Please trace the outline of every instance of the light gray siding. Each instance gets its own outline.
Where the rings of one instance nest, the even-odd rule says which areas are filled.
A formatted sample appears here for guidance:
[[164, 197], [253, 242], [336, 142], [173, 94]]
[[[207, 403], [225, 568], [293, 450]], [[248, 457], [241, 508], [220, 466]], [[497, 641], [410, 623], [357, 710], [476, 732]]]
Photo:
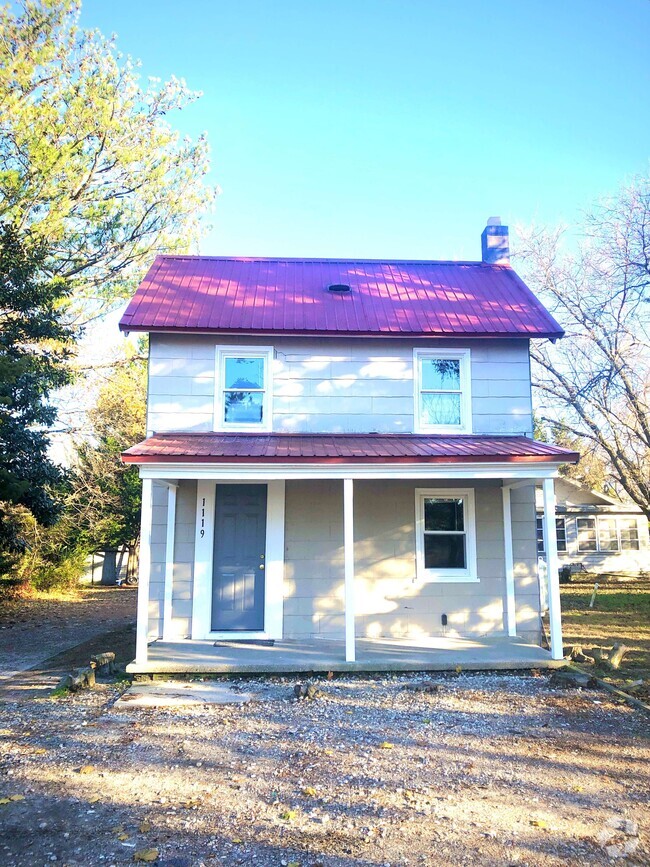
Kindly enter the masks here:
[[[172, 593], [172, 635], [179, 638], [189, 636], [191, 631], [191, 608], [194, 555], [194, 539], [196, 515], [196, 482], [192, 480], [180, 481], [177, 492]], [[166, 554], [166, 534], [168, 511], [168, 494], [166, 486], [155, 482], [152, 486], [152, 503], [151, 567], [149, 589], [149, 604], [148, 639], [153, 640], [162, 637], [163, 627], [164, 589]]]
[[[500, 486], [488, 481], [462, 482], [455, 487], [475, 487], [476, 497], [477, 560], [479, 583], [427, 583], [416, 580], [415, 529], [415, 489], [419, 487], [447, 487], [446, 483], [421, 480], [355, 481], [355, 551], [356, 633], [358, 637], [418, 638], [441, 635], [458, 636], [503, 635], [505, 630], [505, 568]], [[344, 601], [342, 481], [289, 481], [286, 485], [284, 591], [284, 638], [344, 637]], [[518, 635], [536, 642], [540, 636], [540, 613], [536, 550], [534, 488], [529, 487], [512, 491], [512, 517], [517, 627]], [[176, 639], [191, 635], [191, 610], [196, 510], [196, 482], [183, 480], [178, 487], [172, 601], [172, 634]], [[149, 608], [149, 640], [162, 636], [164, 596], [166, 487], [154, 484], [152, 559]], [[448, 628], [442, 629], [441, 615], [447, 614]]]
[[[273, 430], [279, 432], [413, 432], [414, 415], [412, 341], [396, 340], [300, 338], [226, 337], [151, 334], [150, 347], [149, 392], [149, 431], [208, 431], [214, 429], [215, 347], [219, 345], [272, 345], [274, 349], [273, 376]], [[480, 434], [532, 434], [528, 340], [517, 340], [433, 340], [417, 345], [423, 348], [470, 347], [471, 355], [473, 433]]]
[[189, 637], [191, 633], [192, 599], [196, 516], [196, 482], [192, 480], [182, 480], [177, 491], [174, 551], [171, 635], [177, 638]]
[[167, 488], [163, 485], [153, 482], [152, 487], [152, 517], [151, 540], [151, 564], [149, 585], [148, 626], [148, 639], [152, 640], [162, 636], [164, 596], [164, 585], [166, 550], [167, 505]]
[[540, 591], [538, 578], [535, 509], [535, 486], [531, 485], [511, 490], [511, 508], [515, 588], [517, 635], [537, 643], [540, 637]]
[[[442, 486], [428, 481], [359, 481], [355, 483], [355, 551], [356, 633], [358, 637], [414, 639], [445, 634], [452, 636], [502, 635], [505, 631], [505, 572], [501, 490], [493, 483], [475, 481], [476, 501], [477, 559], [479, 583], [422, 582], [416, 579], [415, 535], [415, 487]], [[342, 486], [340, 481], [287, 482], [284, 626], [286, 638], [344, 637]], [[537, 580], [533, 488], [513, 491], [512, 504], [518, 634], [536, 642], [540, 635], [540, 612]], [[447, 614], [448, 626], [442, 627], [442, 614]]]

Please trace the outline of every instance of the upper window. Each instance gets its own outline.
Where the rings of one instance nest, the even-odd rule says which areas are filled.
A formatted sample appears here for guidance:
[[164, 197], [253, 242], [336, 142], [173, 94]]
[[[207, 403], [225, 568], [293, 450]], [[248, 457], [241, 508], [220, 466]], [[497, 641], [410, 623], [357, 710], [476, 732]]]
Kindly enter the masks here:
[[271, 363], [273, 350], [269, 347], [220, 347], [217, 351], [216, 364], [215, 413], [215, 428], [219, 430], [271, 430]]
[[612, 517], [599, 516], [598, 519], [591, 517], [577, 518], [578, 548], [579, 552], [616, 552], [622, 550], [639, 550], [639, 542], [638, 527], [636, 518]]
[[417, 573], [420, 580], [439, 581], [477, 581], [474, 494], [473, 489], [416, 489], [416, 533]]
[[414, 354], [415, 413], [415, 432], [444, 432], [467, 433], [471, 432], [470, 359], [470, 350], [423, 350], [415, 349]]
[[[556, 518], [556, 526], [557, 552], [565, 552], [567, 551], [565, 518]], [[538, 554], [545, 554], [545, 542], [543, 522], [543, 517], [537, 517], [537, 548]]]

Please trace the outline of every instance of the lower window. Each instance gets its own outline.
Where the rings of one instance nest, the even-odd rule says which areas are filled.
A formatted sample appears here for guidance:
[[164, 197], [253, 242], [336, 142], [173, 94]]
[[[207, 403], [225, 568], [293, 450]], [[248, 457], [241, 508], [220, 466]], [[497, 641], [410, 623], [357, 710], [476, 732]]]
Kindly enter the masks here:
[[477, 581], [474, 494], [474, 489], [416, 489], [416, 537], [417, 575], [420, 580], [439, 581]]

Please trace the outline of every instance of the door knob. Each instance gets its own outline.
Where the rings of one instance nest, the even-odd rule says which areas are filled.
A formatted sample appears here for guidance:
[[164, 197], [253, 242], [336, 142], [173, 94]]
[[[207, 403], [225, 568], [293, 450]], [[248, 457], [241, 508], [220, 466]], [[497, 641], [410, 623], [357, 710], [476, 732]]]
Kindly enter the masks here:
[[264, 564], [260, 564], [260, 567], [258, 567], [262, 570], [264, 570], [265, 566], [264, 568]]

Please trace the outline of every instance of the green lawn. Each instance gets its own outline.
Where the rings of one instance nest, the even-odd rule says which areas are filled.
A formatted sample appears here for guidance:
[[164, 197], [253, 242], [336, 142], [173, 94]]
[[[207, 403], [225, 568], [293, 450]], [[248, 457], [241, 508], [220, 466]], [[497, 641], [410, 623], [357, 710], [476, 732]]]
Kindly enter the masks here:
[[609, 648], [616, 641], [623, 642], [629, 649], [619, 671], [607, 675], [605, 679], [623, 687], [628, 680], [650, 679], [650, 582], [637, 580], [620, 584], [599, 582], [600, 586], [593, 609], [588, 608], [593, 590], [593, 583], [581, 582], [561, 586], [562, 616], [565, 650], [569, 649], [571, 645], [580, 644], [586, 653], [594, 646]]

